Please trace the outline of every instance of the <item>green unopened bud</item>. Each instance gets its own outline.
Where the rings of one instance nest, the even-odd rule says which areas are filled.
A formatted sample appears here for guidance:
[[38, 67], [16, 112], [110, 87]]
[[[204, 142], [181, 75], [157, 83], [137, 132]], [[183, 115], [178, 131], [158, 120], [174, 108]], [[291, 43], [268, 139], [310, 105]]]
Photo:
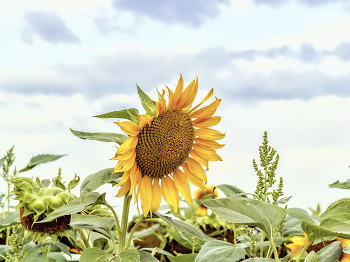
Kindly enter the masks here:
[[70, 198], [70, 194], [66, 192], [61, 192], [58, 194], [54, 196], [57, 197], [61, 199], [66, 203], [68, 203]]
[[50, 205], [50, 207], [54, 210], [55, 210], [65, 205], [64, 201], [60, 198], [55, 196], [55, 198], [54, 196]]
[[40, 214], [44, 213], [45, 209], [46, 211], [47, 205], [45, 205], [43, 201], [39, 199], [40, 200], [38, 200], [32, 204], [33, 206], [34, 211], [38, 214]]

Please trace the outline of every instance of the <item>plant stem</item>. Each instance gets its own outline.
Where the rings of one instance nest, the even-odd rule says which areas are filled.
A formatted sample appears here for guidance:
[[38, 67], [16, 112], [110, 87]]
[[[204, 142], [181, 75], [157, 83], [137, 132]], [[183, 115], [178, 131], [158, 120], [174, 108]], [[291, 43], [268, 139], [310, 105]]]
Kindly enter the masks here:
[[84, 243], [85, 247], [87, 248], [91, 247], [89, 240], [86, 235], [84, 231], [82, 230], [84, 229], [79, 229], [78, 231], [81, 238]]
[[125, 249], [128, 249], [130, 245], [132, 238], [132, 237], [134, 233], [138, 227], [146, 218], [144, 217], [142, 217], [133, 227], [129, 235], [128, 241], [125, 247]]
[[300, 262], [303, 254], [305, 253], [307, 249], [311, 244], [313, 241], [310, 241], [308, 240], [307, 244], [306, 244], [300, 253], [296, 261], [296, 262]]
[[121, 231], [119, 237], [119, 248], [118, 253], [119, 253], [125, 250], [126, 230], [127, 232], [128, 219], [130, 203], [132, 198], [132, 195], [126, 194], [124, 197], [123, 211], [122, 215], [121, 226]]
[[278, 254], [273, 238], [268, 235], [266, 236], [268, 237], [271, 244], [272, 249], [274, 254], [274, 258], [276, 262], [279, 262]]
[[233, 233], [234, 235], [233, 236], [234, 246], [237, 246], [236, 233], [236, 228], [234, 223], [232, 223], [233, 229]]
[[51, 245], [48, 245], [46, 256], [46, 262], [50, 261], [49, 260], [49, 257], [47, 255], [50, 253], [51, 249]]
[[109, 235], [113, 244], [115, 252], [116, 255], [117, 252], [117, 248], [116, 243], [113, 236], [111, 232], [109, 232]]
[[[120, 223], [117, 215], [115, 211], [112, 206], [111, 206], [107, 203], [105, 201], [104, 205], [110, 209], [113, 214], [116, 221], [117, 232], [117, 236], [119, 240], [119, 236], [121, 232], [121, 230]], [[117, 250], [114, 251], [117, 252]]]

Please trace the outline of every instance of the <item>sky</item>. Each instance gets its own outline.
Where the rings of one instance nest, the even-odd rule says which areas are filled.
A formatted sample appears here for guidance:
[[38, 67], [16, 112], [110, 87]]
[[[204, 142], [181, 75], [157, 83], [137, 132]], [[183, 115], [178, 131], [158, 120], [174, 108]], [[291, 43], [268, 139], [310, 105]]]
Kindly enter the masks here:
[[[82, 131], [122, 133], [112, 119], [98, 119], [91, 116], [135, 106], [143, 113], [136, 89], [136, 83], [153, 99], [158, 99], [155, 87], [162, 89], [166, 85], [174, 89], [181, 72], [186, 85], [198, 76], [199, 90], [195, 102], [199, 102], [211, 88], [222, 102], [216, 113], [223, 119], [215, 128], [227, 135], [221, 142], [227, 145], [218, 151], [224, 161], [212, 162], [207, 173], [209, 185], [232, 184], [249, 193], [254, 193], [257, 180], [252, 163], [253, 159], [259, 160], [259, 149], [264, 131], [268, 132], [269, 144], [276, 149], [281, 159], [275, 174], [284, 179], [284, 195], [292, 197], [287, 206], [315, 209], [319, 202], [323, 211], [333, 201], [350, 195], [350, 191], [328, 188], [336, 180], [344, 181], [349, 178], [350, 151], [350, 30], [350, 5], [348, 0], [170, 0], [152, 0], [145, 2], [130, 0], [22, 1], [15, 0], [8, 2], [0, 2], [0, 134], [0, 156], [14, 145], [17, 169], [25, 167], [32, 157], [41, 154], [68, 154], [57, 161], [41, 165], [22, 175], [42, 178], [53, 178], [61, 166], [64, 180], [69, 181], [76, 173], [81, 179], [100, 170], [116, 166], [116, 161], [109, 160], [116, 153], [116, 144], [82, 140], [71, 134], [69, 128]], [[121, 212], [121, 199], [114, 198], [118, 190], [106, 184], [98, 192], [107, 192], [107, 199]], [[6, 191], [5, 183], [0, 181], [0, 191]], [[137, 213], [134, 206], [130, 213]]]

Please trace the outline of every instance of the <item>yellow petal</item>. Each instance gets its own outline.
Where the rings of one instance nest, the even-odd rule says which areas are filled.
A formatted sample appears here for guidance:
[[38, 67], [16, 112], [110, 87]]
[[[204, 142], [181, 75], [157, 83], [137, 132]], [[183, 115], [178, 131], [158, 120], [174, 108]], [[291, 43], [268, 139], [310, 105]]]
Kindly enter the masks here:
[[[129, 160], [121, 161], [119, 161], [116, 167], [113, 172], [114, 173], [120, 172], [124, 172], [130, 169], [133, 165], [135, 161], [136, 156], [136, 152], [135, 150], [132, 156], [131, 156]], [[122, 162], [122, 164], [119, 163]], [[116, 168], [119, 167], [119, 169]]]
[[131, 183], [129, 178], [128, 178], [121, 188], [119, 190], [116, 196], [116, 197], [120, 197], [125, 195], [130, 189]]
[[207, 106], [204, 107], [194, 112], [189, 116], [192, 118], [208, 118], [213, 116], [221, 102], [221, 99], [216, 99], [216, 100]]
[[182, 74], [180, 74], [180, 78], [178, 82], [177, 86], [174, 93], [174, 106], [176, 106], [181, 96], [183, 90], [184, 82], [182, 76]]
[[193, 158], [194, 159], [198, 162], [200, 163], [205, 167], [206, 167], [207, 170], [209, 170], [208, 163], [209, 165], [209, 161], [208, 160], [203, 158], [200, 156], [199, 155], [193, 148], [190, 152], [190, 154]]
[[223, 147], [224, 145], [225, 144], [220, 144], [213, 140], [208, 140], [196, 137], [194, 140], [198, 145], [204, 148], [206, 148], [210, 150], [215, 150]]
[[143, 211], [144, 217], [147, 217], [148, 214], [151, 209], [152, 193], [152, 183], [151, 178], [147, 175], [145, 175], [142, 179], [141, 181], [140, 190], [141, 206]]
[[199, 107], [206, 101], [211, 98], [214, 92], [214, 91], [212, 88], [208, 93], [206, 97], [196, 106], [189, 111], [189, 113], [193, 112], [195, 110]]
[[154, 118], [146, 114], [142, 114], [144, 115], [139, 115], [138, 118], [140, 122], [138, 126], [140, 127], [138, 128], [142, 128], [148, 125], [150, 125], [153, 119]]
[[122, 122], [113, 122], [115, 123], [120, 127], [123, 132], [131, 136], [137, 136], [139, 134], [140, 130], [139, 126], [136, 124], [132, 122], [126, 121]]
[[117, 185], [118, 186], [122, 185], [126, 182], [129, 177], [130, 173], [131, 172], [128, 171], [124, 172], [121, 180]]
[[200, 145], [194, 144], [193, 143], [193, 148], [199, 156], [210, 161], [222, 161], [222, 158], [217, 154], [216, 154], [215, 150], [208, 150], [199, 146]]
[[113, 174], [118, 172], [122, 172], [120, 171], [121, 169], [127, 161], [121, 161], [123, 160], [120, 161], [117, 163], [115, 168], [113, 172], [111, 173]]
[[187, 163], [183, 163], [182, 167], [183, 165], [184, 172], [186, 176], [191, 183], [197, 187], [202, 189], [204, 191], [206, 190], [206, 186], [204, 185], [203, 180], [198, 177], [190, 171], [187, 165]]
[[169, 99], [167, 109], [171, 109], [175, 106], [174, 99], [174, 94], [166, 85], [165, 87], [167, 88], [169, 95], [168, 93]]
[[208, 128], [201, 128], [199, 129], [195, 129], [194, 131], [195, 133], [199, 138], [213, 140], [219, 140], [225, 137], [225, 134], [223, 134], [220, 132], [219, 131]]
[[163, 89], [161, 96], [160, 94], [159, 101], [157, 101], [159, 102], [153, 101], [155, 103], [156, 109], [156, 114], [157, 116], [163, 112], [166, 106], [166, 102], [164, 98], [165, 92]]
[[200, 217], [203, 216], [205, 216], [207, 213], [207, 208], [201, 205], [199, 205], [197, 211], [196, 210], [196, 215]]
[[162, 178], [161, 183], [162, 193], [164, 198], [167, 203], [171, 206], [175, 213], [177, 213], [177, 209], [179, 204], [179, 198], [178, 191], [175, 186], [173, 180], [169, 177], [167, 176]]
[[217, 125], [221, 120], [221, 117], [219, 116], [213, 116], [215, 117], [205, 118], [206, 119], [199, 118], [192, 122], [195, 124], [192, 126], [197, 127], [209, 127]]
[[138, 180], [137, 177], [139, 174], [139, 170], [137, 166], [137, 163], [135, 162], [132, 168], [129, 170], [131, 183], [131, 188], [129, 194], [130, 195], [131, 195], [136, 187], [136, 184]]
[[198, 78], [197, 76], [196, 80], [197, 81], [193, 80], [184, 91], [181, 96], [180, 99], [177, 104], [176, 109], [181, 109], [185, 108], [191, 104], [195, 98], [196, 95], [198, 90]]
[[135, 151], [135, 149], [127, 151], [126, 152], [125, 154], [117, 154], [114, 158], [113, 156], [112, 160], [129, 160], [133, 155]]
[[161, 188], [160, 186], [157, 178], [155, 178], [153, 182], [152, 189], [152, 208], [151, 206], [152, 212], [156, 212], [159, 208], [161, 202], [162, 196]]
[[119, 154], [124, 154], [128, 151], [133, 150], [135, 149], [138, 141], [138, 137], [136, 136], [130, 136], [120, 145], [117, 151], [116, 155]]
[[174, 183], [177, 189], [186, 200], [187, 201], [189, 205], [193, 206], [193, 200], [191, 196], [190, 186], [188, 180], [185, 175], [180, 169], [176, 169], [173, 174], [173, 177]]
[[200, 163], [190, 157], [187, 157], [186, 160], [186, 162], [190, 171], [197, 176], [203, 180], [206, 185], [207, 183], [207, 177], [205, 172], [202, 167]]

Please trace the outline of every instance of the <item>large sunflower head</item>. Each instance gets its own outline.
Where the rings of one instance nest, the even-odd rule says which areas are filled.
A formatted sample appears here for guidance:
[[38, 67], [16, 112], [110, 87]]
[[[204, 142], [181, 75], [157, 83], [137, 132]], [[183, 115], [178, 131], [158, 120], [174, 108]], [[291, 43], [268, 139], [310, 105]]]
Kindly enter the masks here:
[[162, 196], [176, 213], [179, 203], [179, 192], [192, 207], [193, 203], [191, 195], [189, 182], [205, 191], [207, 179], [203, 166], [208, 170], [208, 161], [222, 161], [221, 157], [216, 153], [216, 149], [222, 148], [224, 144], [219, 144], [216, 140], [222, 139], [225, 135], [220, 132], [210, 128], [220, 122], [221, 117], [214, 115], [222, 99], [216, 99], [210, 104], [201, 108], [201, 105], [213, 96], [213, 88], [199, 104], [191, 108], [198, 90], [198, 78], [194, 80], [183, 91], [184, 83], [181, 75], [174, 93], [166, 86], [168, 93], [168, 103], [165, 99], [165, 89], [159, 94], [159, 101], [142, 101], [147, 107], [147, 113], [136, 117], [134, 122], [115, 122], [129, 136], [118, 149], [113, 159], [118, 161], [113, 173], [124, 172], [120, 183], [121, 187], [116, 197], [134, 193], [135, 203], [140, 198], [144, 216], [159, 209]]

